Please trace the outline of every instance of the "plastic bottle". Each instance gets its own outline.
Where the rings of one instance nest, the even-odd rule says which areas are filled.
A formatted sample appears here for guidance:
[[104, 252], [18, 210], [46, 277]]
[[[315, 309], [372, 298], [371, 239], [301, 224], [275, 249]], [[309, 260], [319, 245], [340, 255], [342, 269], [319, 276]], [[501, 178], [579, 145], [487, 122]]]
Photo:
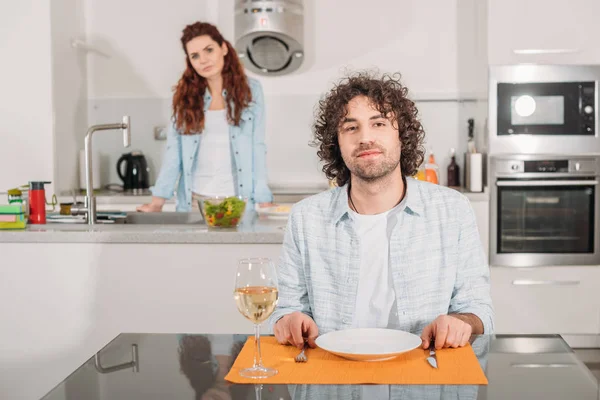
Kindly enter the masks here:
[[434, 153], [432, 149], [430, 149], [429, 154], [430, 152], [428, 161], [425, 166], [425, 173], [426, 181], [437, 184], [439, 184], [439, 168], [435, 161]]

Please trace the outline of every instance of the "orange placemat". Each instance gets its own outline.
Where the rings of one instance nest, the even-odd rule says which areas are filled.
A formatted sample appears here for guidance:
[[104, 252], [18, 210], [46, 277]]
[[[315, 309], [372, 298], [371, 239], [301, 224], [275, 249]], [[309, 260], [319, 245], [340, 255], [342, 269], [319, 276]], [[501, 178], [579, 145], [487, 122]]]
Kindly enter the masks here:
[[[300, 352], [295, 347], [279, 345], [274, 337], [261, 337], [261, 345], [263, 364], [268, 367], [275, 368], [280, 372], [273, 377], [260, 379], [260, 383], [279, 384], [426, 384], [438, 385], [442, 384], [463, 385], [487, 384], [488, 382], [470, 345], [455, 349], [444, 349], [437, 351], [438, 369], [432, 368], [427, 362], [428, 351], [419, 348], [403, 354], [392, 360], [377, 362], [365, 362], [351, 361], [334, 355], [319, 348], [306, 350], [308, 363], [296, 363], [293, 358]], [[254, 354], [254, 338], [250, 336], [225, 379], [230, 382], [251, 384], [258, 381], [239, 376], [239, 370], [252, 366]]]

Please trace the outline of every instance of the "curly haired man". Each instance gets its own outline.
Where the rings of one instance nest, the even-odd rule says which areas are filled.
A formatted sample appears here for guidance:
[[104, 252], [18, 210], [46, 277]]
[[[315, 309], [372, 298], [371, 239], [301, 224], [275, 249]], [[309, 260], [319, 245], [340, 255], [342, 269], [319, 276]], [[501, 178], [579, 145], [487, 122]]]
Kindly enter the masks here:
[[423, 145], [424, 133], [414, 102], [407, 97], [408, 90], [395, 75], [374, 76], [368, 73], [358, 73], [342, 80], [320, 101], [314, 126], [315, 140], [326, 177], [336, 181], [338, 187], [305, 199], [293, 207], [287, 225], [279, 268], [279, 303], [270, 320], [279, 343], [302, 347], [306, 338], [312, 347], [318, 335], [331, 331], [352, 328], [390, 328], [420, 334], [425, 349], [433, 340], [436, 348], [465, 346], [472, 334], [493, 333], [493, 311], [490, 294], [489, 270], [470, 203], [462, 194], [452, 189], [412, 179], [424, 157]]

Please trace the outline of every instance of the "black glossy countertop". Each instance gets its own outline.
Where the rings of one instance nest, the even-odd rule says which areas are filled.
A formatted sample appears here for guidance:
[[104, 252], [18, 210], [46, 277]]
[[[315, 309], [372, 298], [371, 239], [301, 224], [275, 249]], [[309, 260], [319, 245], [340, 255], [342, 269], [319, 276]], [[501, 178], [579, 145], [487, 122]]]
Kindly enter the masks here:
[[[94, 355], [46, 396], [42, 400], [67, 400], [76, 399], [97, 400], [220, 399], [374, 399], [371, 391], [363, 394], [363, 386], [339, 385], [230, 385], [223, 380], [245, 339], [246, 335], [161, 334], [142, 333], [138, 334], [121, 334], [98, 353], [99, 366], [106, 368], [131, 361], [134, 347], [138, 352], [139, 372], [130, 366], [120, 370], [99, 372], [96, 367]], [[403, 399], [476, 399], [486, 400], [523, 399], [600, 400], [598, 381], [559, 335], [483, 335], [473, 337], [470, 341], [489, 382], [488, 386], [422, 385], [385, 386], [382, 398]]]

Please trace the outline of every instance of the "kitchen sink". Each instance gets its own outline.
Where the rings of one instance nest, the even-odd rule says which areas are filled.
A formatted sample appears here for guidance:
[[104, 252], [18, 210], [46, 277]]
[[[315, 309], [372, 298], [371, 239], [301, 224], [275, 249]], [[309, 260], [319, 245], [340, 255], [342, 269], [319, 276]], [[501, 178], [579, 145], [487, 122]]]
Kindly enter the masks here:
[[201, 225], [205, 224], [202, 215], [198, 212], [193, 213], [175, 212], [142, 213], [138, 212], [130, 212], [132, 213], [127, 213], [125, 217], [115, 218], [115, 223], [120, 224], [143, 224], [166, 225], [195, 224]]

